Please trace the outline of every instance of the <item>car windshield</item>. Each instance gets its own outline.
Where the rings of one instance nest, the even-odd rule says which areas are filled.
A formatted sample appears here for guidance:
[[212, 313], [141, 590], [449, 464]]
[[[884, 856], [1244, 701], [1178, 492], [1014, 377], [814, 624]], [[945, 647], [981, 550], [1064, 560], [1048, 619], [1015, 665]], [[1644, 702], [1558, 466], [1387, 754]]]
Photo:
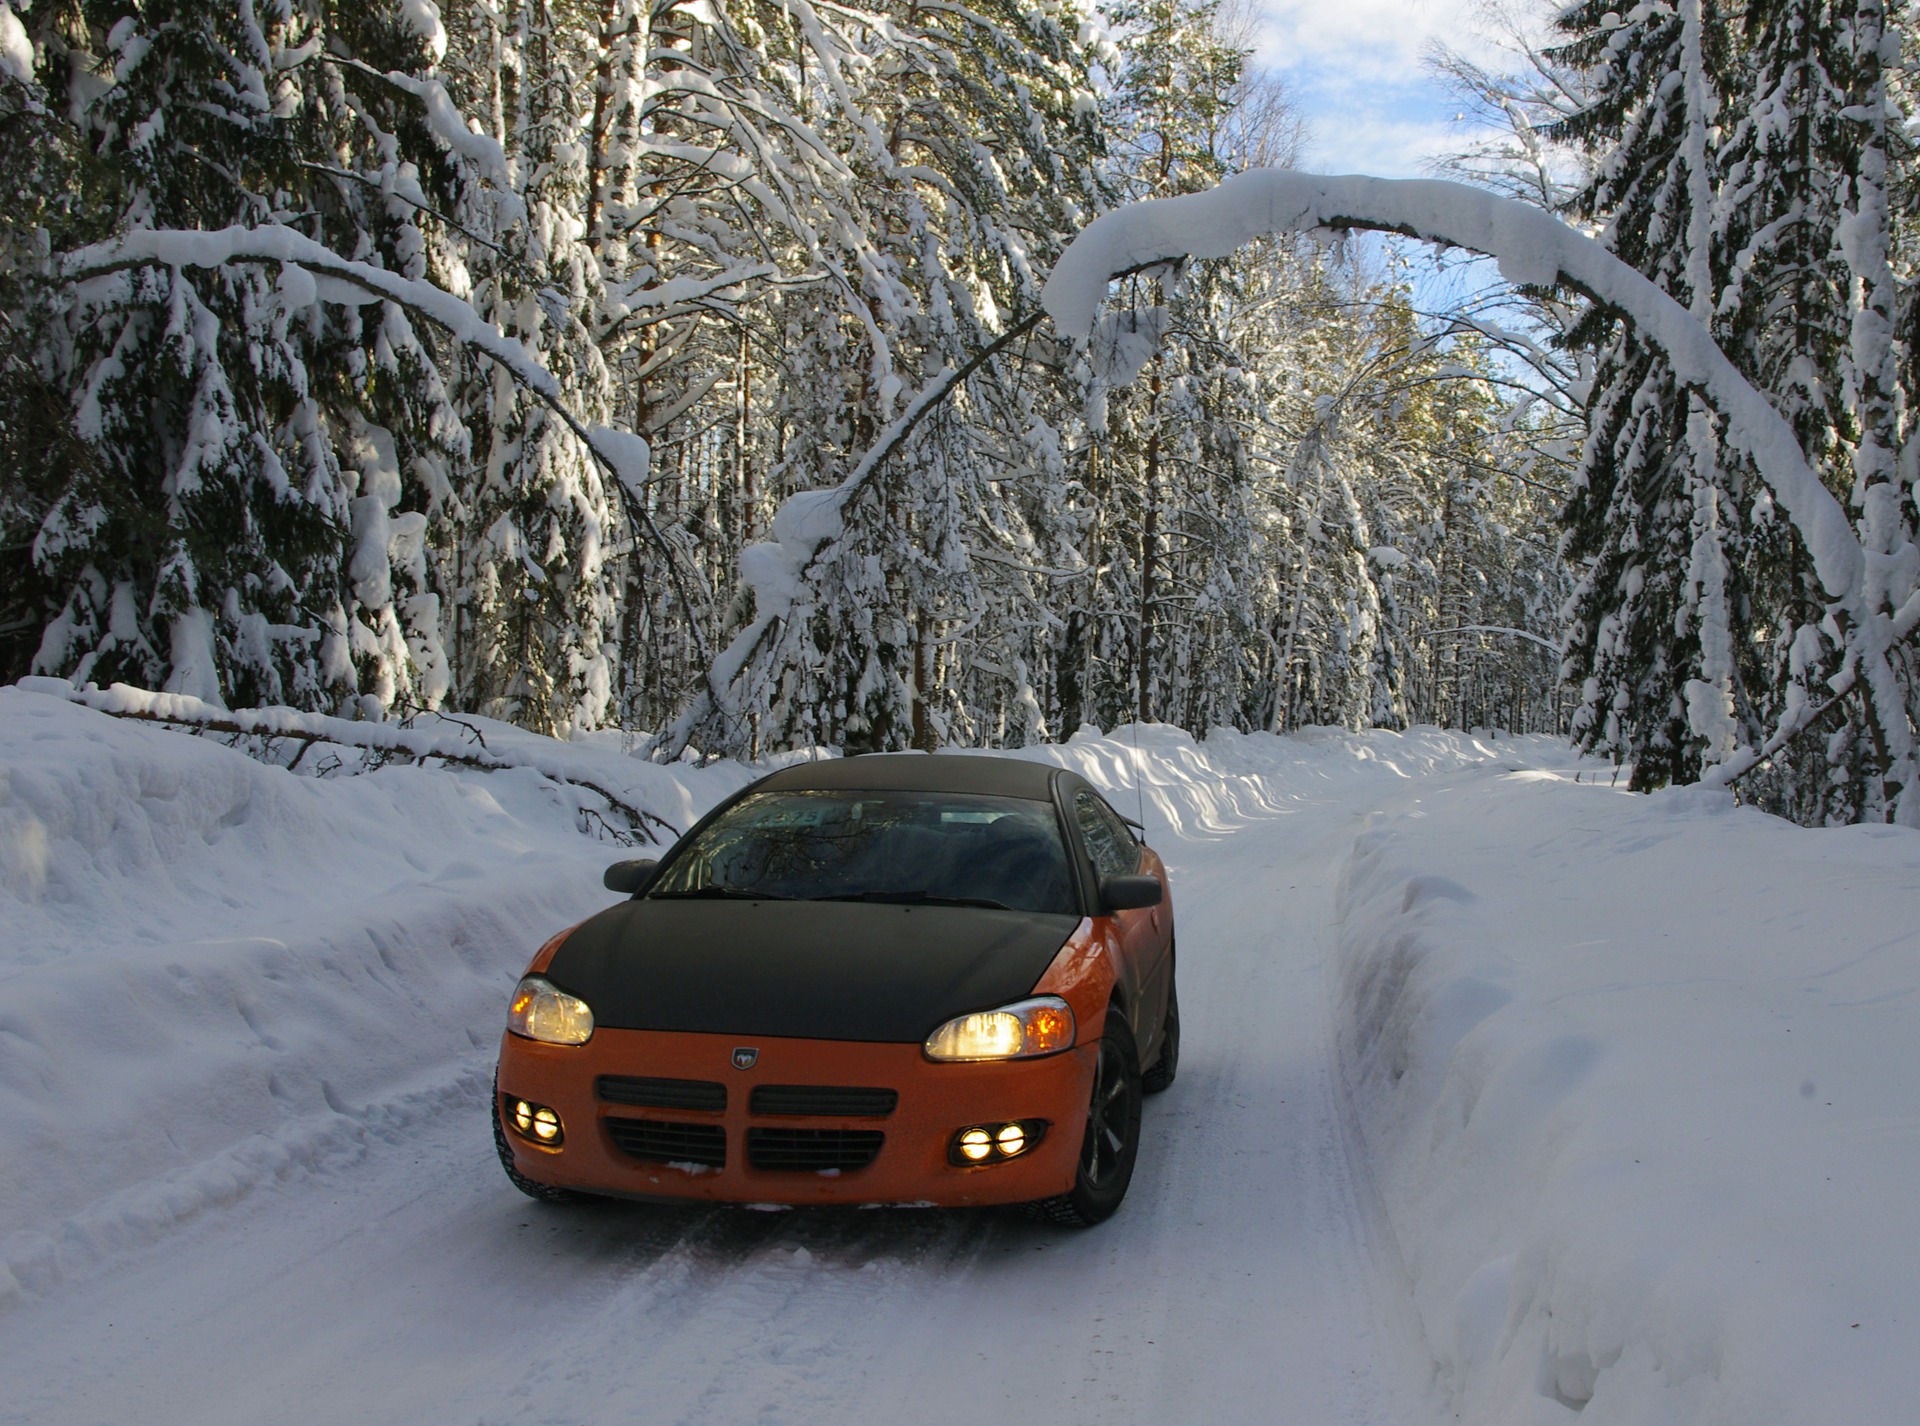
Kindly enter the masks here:
[[985, 906], [1032, 912], [1072, 914], [1075, 909], [1068, 864], [1054, 807], [1049, 803], [1011, 798], [918, 791], [786, 791], [749, 794], [679, 848], [647, 893], [650, 898], [751, 896], [758, 899], [852, 900]]

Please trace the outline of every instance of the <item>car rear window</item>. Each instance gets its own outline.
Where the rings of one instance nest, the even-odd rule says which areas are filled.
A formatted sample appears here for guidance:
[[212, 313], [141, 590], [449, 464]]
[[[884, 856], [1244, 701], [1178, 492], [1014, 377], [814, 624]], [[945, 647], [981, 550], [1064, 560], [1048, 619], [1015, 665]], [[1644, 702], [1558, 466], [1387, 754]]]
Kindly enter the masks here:
[[1072, 914], [1076, 911], [1069, 866], [1054, 807], [1048, 802], [977, 795], [907, 791], [877, 792], [840, 790], [750, 793], [676, 849], [647, 892], [650, 898], [745, 895], [779, 898], [977, 905], [1033, 912]]

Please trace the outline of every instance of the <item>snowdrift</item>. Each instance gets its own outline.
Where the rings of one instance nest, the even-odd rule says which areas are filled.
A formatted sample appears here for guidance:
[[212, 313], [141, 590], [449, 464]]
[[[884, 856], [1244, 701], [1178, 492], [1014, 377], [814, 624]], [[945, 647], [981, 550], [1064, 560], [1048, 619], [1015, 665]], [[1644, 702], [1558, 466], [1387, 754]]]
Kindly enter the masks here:
[[[493, 1045], [511, 984], [538, 941], [604, 899], [598, 875], [624, 849], [581, 834], [577, 794], [529, 771], [470, 773], [400, 766], [326, 781], [287, 773], [208, 740], [109, 717], [38, 692], [0, 687], [0, 1142], [0, 1308], [117, 1249], [149, 1240], [270, 1175], [286, 1175], [473, 1088], [477, 1048]], [[661, 815], [680, 827], [751, 774], [728, 764], [703, 772], [653, 769], [615, 753], [598, 758]], [[530, 735], [481, 722], [496, 749]]]
[[1806, 831], [1693, 789], [1640, 798], [1559, 771], [1473, 772], [1434, 782], [1401, 814], [1380, 817], [1358, 838], [1339, 896], [1341, 1051], [1353, 1101], [1444, 1389], [1458, 1419], [1483, 1423], [1725, 1426], [1910, 1420], [1920, 1393], [1920, 1358], [1912, 1351], [1920, 1267], [1920, 834], [1894, 828]]

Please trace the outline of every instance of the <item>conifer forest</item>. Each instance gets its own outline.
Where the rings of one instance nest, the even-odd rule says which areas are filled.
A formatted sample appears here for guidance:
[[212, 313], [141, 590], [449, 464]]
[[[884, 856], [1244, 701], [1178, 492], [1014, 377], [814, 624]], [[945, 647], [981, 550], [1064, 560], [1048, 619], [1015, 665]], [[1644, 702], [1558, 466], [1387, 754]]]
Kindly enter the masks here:
[[1599, 0], [1501, 12], [1508, 64], [1431, 56], [1474, 118], [1441, 174], [1538, 206], [1594, 238], [1688, 311], [1779, 414], [1852, 525], [1886, 634], [1869, 677], [1802, 539], [1706, 394], [1677, 375], [1660, 344], [1591, 292], [1511, 283], [1453, 253], [1334, 232], [1264, 239], [1230, 256], [1117, 277], [1106, 344], [1056, 333], [1038, 300], [1059, 255], [1101, 213], [1302, 161], [1309, 135], [1252, 56], [1256, 10], [1232, 0], [0, 0], [0, 679], [39, 675], [370, 720], [474, 712], [561, 736], [619, 728], [655, 758], [1028, 744], [1149, 720], [1195, 731], [1437, 725], [1565, 734], [1643, 788], [1695, 781], [1746, 748], [1740, 796], [1808, 824], [1920, 819], [1920, 441], [1915, 29], [1899, 0]]

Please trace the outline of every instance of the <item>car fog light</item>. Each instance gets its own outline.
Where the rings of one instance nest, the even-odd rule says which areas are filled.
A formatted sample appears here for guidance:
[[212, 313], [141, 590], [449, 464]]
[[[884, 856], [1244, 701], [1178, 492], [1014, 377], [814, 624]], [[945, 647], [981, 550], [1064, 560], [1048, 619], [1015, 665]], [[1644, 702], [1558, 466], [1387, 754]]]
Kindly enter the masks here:
[[520, 1135], [544, 1147], [558, 1147], [564, 1136], [562, 1121], [554, 1109], [512, 1097], [507, 1102], [509, 1120]]
[[1028, 1152], [1042, 1140], [1049, 1125], [1043, 1120], [1022, 1120], [970, 1126], [957, 1132], [950, 1144], [949, 1161], [958, 1166], [974, 1166], [1003, 1162]]

